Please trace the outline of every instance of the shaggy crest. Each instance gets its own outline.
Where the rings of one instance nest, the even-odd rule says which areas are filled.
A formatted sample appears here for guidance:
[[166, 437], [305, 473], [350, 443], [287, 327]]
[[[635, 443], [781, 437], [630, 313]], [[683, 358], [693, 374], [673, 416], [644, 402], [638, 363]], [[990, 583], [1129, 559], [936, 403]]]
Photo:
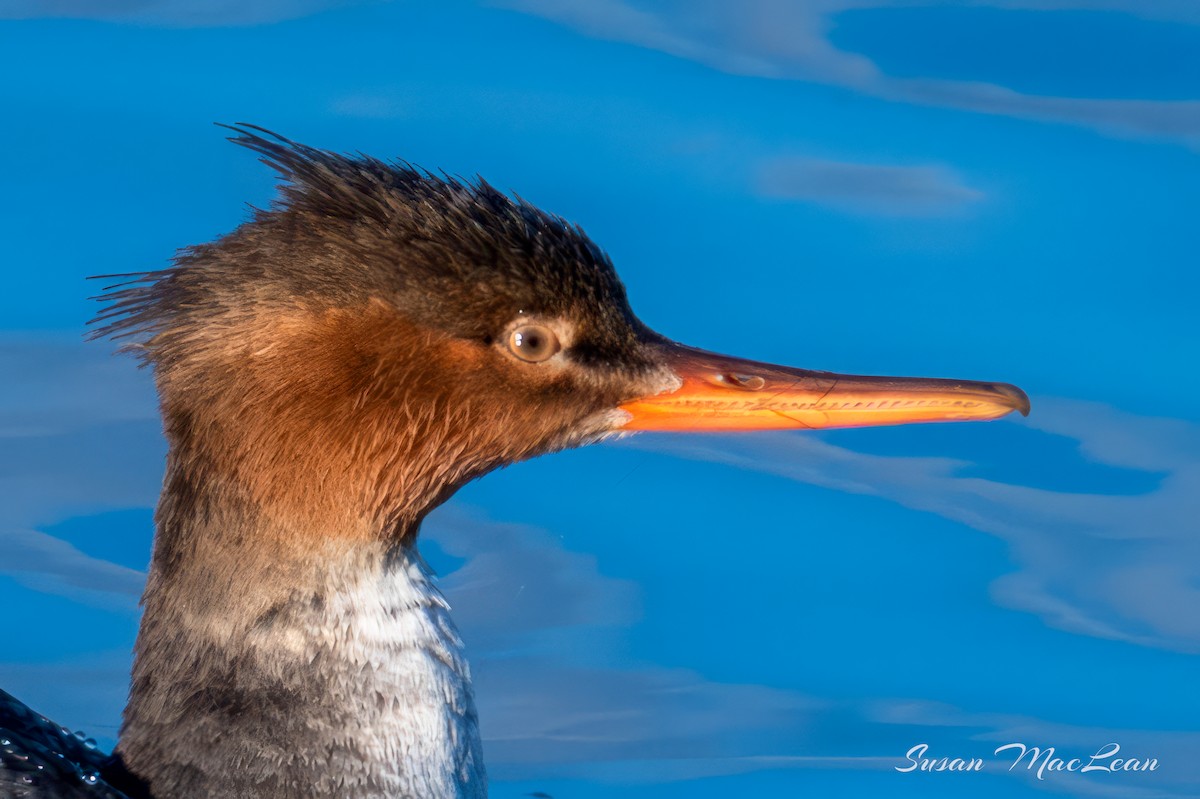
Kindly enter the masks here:
[[230, 140], [257, 153], [282, 177], [280, 193], [267, 210], [255, 209], [251, 219], [217, 241], [181, 250], [168, 269], [102, 277], [131, 278], [108, 288], [98, 299], [107, 304], [93, 322], [102, 324], [92, 336], [132, 340], [126, 346], [151, 362], [170, 362], [176, 343], [196, 344], [189, 333], [251, 308], [274, 311], [305, 304], [316, 308], [345, 306], [375, 298], [395, 303], [413, 322], [458, 336], [487, 342], [519, 313], [568, 318], [579, 324], [581, 336], [571, 356], [583, 362], [629, 358], [636, 361], [636, 337], [645, 329], [634, 316], [609, 258], [581, 229], [518, 198], [511, 198], [480, 179], [471, 182], [423, 170], [404, 161], [386, 162], [365, 155], [347, 156], [303, 145], [252, 125], [240, 124]]

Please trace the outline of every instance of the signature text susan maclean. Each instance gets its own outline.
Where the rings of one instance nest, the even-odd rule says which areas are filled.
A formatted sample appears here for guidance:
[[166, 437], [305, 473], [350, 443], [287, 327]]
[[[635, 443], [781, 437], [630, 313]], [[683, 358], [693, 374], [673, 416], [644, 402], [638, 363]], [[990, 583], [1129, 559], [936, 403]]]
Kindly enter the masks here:
[[[1081, 756], [1060, 755], [1054, 747], [1027, 746], [1023, 743], [1008, 743], [997, 747], [992, 754], [998, 757], [1011, 759], [1007, 770], [1012, 771], [1021, 766], [1036, 774], [1038, 779], [1045, 779], [1046, 773], [1063, 772], [1081, 773], [1098, 772], [1143, 772], [1156, 771], [1160, 765], [1154, 757], [1120, 757], [1121, 746], [1114, 742], [1100, 747], [1094, 754]], [[964, 772], [984, 770], [985, 762], [982, 758], [940, 757], [928, 757], [929, 744], [920, 743], [910, 748], [905, 757], [908, 764], [894, 768], [899, 772]]]

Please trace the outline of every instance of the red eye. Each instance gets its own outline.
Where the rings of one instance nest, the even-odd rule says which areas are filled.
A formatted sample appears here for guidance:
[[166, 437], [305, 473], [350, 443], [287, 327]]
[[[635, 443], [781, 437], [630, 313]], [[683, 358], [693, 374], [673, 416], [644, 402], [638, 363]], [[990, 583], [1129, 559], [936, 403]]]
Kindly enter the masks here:
[[527, 324], [514, 329], [508, 336], [507, 345], [510, 352], [521, 360], [532, 363], [536, 363], [546, 361], [559, 351], [560, 345], [557, 335], [548, 327], [535, 324]]

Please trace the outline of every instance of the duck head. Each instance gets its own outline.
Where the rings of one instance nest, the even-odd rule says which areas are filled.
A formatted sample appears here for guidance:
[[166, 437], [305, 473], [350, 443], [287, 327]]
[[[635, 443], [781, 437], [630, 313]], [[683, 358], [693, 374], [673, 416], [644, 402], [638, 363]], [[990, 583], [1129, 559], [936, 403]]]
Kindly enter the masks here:
[[256, 152], [284, 178], [279, 199], [231, 233], [210, 244], [183, 250], [169, 270], [140, 274], [108, 291], [102, 333], [125, 338], [155, 369], [173, 461], [199, 496], [216, 488], [250, 505], [405, 539], [423, 516], [462, 484], [492, 469], [548, 452], [638, 431], [722, 431], [823, 428], [992, 419], [1030, 409], [1027, 397], [1011, 384], [958, 380], [854, 376], [765, 364], [685, 347], [653, 332], [634, 315], [610, 259], [577, 227], [487, 185], [434, 175], [404, 164], [340, 155], [305, 146], [244, 124], [231, 140]]

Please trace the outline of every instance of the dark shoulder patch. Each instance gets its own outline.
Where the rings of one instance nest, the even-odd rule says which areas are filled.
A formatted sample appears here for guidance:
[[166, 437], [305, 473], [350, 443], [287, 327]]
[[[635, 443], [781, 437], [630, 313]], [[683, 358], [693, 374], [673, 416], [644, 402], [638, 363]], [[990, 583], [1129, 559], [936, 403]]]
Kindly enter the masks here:
[[118, 758], [112, 758], [98, 749], [94, 742], [50, 721], [0, 689], [0, 794], [7, 799], [151, 799], [145, 784], [126, 770]]

